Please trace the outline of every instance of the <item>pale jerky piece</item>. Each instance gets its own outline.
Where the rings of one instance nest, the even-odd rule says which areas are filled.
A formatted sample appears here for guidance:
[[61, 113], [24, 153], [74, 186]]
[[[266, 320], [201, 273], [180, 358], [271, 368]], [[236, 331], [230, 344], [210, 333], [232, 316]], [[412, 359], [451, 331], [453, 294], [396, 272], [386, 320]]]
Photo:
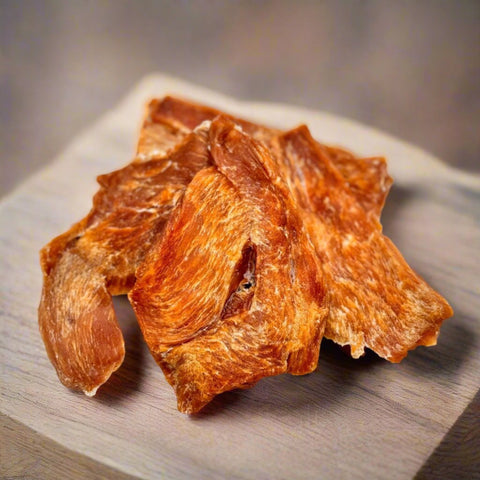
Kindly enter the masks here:
[[62, 383], [71, 388], [82, 390], [92, 396], [96, 391], [122, 363], [124, 355], [123, 337], [115, 317], [111, 296], [128, 292], [135, 280], [135, 271], [156, 235], [160, 234], [172, 209], [197, 171], [205, 167], [209, 161], [205, 131], [201, 130], [188, 135], [178, 148], [165, 158], [147, 161], [143, 163], [135, 162], [118, 171], [98, 177], [101, 188], [94, 198], [93, 207], [87, 217], [75, 225], [67, 232], [51, 241], [41, 252], [41, 262], [44, 278], [41, 302], [39, 308], [39, 326], [49, 356]]
[[304, 208], [304, 218], [322, 265], [330, 309], [326, 324], [325, 336], [342, 345], [350, 345], [352, 356], [356, 358], [362, 355], [366, 346], [391, 362], [397, 362], [404, 358], [409, 350], [419, 345], [435, 345], [442, 321], [452, 315], [452, 310], [444, 298], [427, 285], [407, 264], [391, 241], [381, 234], [381, 226], [375, 217], [366, 213], [347, 186], [345, 180], [329, 159], [319, 148], [305, 126], [279, 137], [287, 161], [291, 163], [293, 174], [300, 177], [308, 202], [302, 204]]
[[226, 118], [220, 118], [211, 124], [211, 154], [216, 166], [200, 171], [188, 187], [182, 201], [174, 211], [158, 244], [153, 247], [137, 272], [137, 281], [129, 296], [148, 345], [176, 393], [179, 410], [186, 413], [197, 412], [216, 395], [227, 390], [251, 385], [264, 377], [283, 373], [304, 374], [313, 371], [317, 364], [326, 308], [323, 301], [324, 293], [318, 260], [306, 233], [294, 202], [286, 190], [273, 184], [265, 166], [272, 170], [274, 162], [266, 149], [242, 132]]
[[[392, 183], [392, 179], [388, 174], [385, 159], [380, 157], [368, 158], [360, 158], [343, 149], [318, 143], [323, 153], [327, 155], [343, 176], [352, 192], [356, 197], [366, 212], [373, 214], [379, 218], [386, 196]], [[218, 110], [174, 97], [168, 96], [160, 100], [155, 100], [151, 102], [149, 110], [149, 120], [152, 125], [158, 124], [161, 129], [165, 123], [171, 122], [180, 129], [193, 129], [204, 121], [213, 119], [223, 113]], [[255, 139], [263, 142], [267, 147], [272, 148], [272, 152], [281, 167], [283, 153], [277, 154], [277, 136], [281, 134], [280, 130], [253, 123], [239, 118], [227, 115], [230, 119]]]

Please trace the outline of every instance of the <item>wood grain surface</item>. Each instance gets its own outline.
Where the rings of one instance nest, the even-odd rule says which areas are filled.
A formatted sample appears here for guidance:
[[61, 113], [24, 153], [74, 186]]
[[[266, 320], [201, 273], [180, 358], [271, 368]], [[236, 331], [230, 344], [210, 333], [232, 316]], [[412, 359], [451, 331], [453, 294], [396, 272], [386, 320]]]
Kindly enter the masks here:
[[[92, 471], [92, 478], [131, 476], [139, 478], [258, 478], [378, 478], [405, 479], [428, 474], [432, 467], [450, 456], [451, 448], [438, 449], [478, 391], [480, 375], [479, 275], [480, 219], [480, 178], [454, 169], [418, 149], [386, 135], [338, 117], [281, 105], [240, 102], [161, 74], [145, 78], [116, 109], [109, 112], [76, 139], [58, 158], [4, 199], [0, 206], [0, 263], [2, 282], [0, 305], [1, 404], [2, 426], [9, 448], [2, 447], [1, 472], [4, 477], [15, 476], [54, 478], [62, 470], [35, 470], [55, 458], [73, 472]], [[395, 183], [383, 214], [384, 228], [414, 268], [452, 303], [456, 315], [444, 324], [437, 347], [416, 349], [399, 365], [390, 364], [371, 354], [354, 361], [330, 342], [323, 342], [318, 370], [303, 378], [285, 375], [263, 380], [252, 390], [224, 393], [195, 417], [178, 413], [174, 394], [147, 350], [127, 299], [117, 297], [115, 305], [126, 342], [126, 362], [93, 399], [68, 390], [60, 384], [48, 360], [37, 327], [37, 307], [42, 283], [37, 251], [87, 212], [96, 187], [95, 176], [125, 165], [132, 156], [143, 105], [151, 97], [168, 93], [182, 95], [262, 122], [289, 128], [305, 121], [319, 140], [344, 146], [362, 155], [386, 155]], [[468, 472], [476, 460], [475, 449], [465, 448], [458, 474]], [[473, 428], [464, 439], [478, 439], [478, 416], [473, 408]], [[36, 438], [36, 446], [21, 438]]]
[[95, 479], [102, 480], [112, 479], [125, 480], [132, 480], [136, 478], [126, 474], [95, 461], [90, 458], [67, 449], [61, 445], [37, 433], [23, 424], [4, 415], [0, 415], [0, 422], [2, 445], [0, 460], [2, 478], [13, 479], [52, 479], [67, 478], [71, 480]]

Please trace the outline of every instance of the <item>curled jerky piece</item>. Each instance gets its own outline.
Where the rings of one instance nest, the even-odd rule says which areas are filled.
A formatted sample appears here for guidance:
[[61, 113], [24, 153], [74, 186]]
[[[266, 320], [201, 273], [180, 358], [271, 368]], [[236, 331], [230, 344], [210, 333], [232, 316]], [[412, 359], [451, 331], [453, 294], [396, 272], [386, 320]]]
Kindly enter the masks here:
[[92, 396], [96, 391], [122, 363], [124, 356], [123, 337], [115, 317], [111, 296], [128, 292], [135, 280], [135, 271], [155, 237], [161, 232], [170, 213], [195, 173], [207, 165], [209, 160], [205, 130], [200, 129], [184, 138], [176, 149], [165, 157], [141, 162], [136, 161], [122, 169], [98, 178], [101, 188], [94, 198], [93, 207], [88, 216], [51, 242], [41, 250], [41, 264], [44, 276], [42, 295], [39, 308], [39, 327], [49, 356], [62, 383], [69, 387], [82, 390]]
[[295, 202], [286, 188], [278, 188], [267, 173], [276, 165], [268, 151], [224, 117], [213, 121], [210, 132], [210, 149], [215, 166], [203, 170], [197, 174], [188, 187], [182, 201], [173, 212], [162, 237], [149, 253], [137, 272], [137, 281], [129, 296], [149, 348], [176, 392], [180, 411], [190, 413], [198, 411], [216, 395], [227, 390], [253, 384], [263, 377], [288, 372], [299, 374], [311, 372], [317, 364], [325, 317], [324, 290], [317, 258], [305, 230]]
[[[441, 322], [452, 315], [452, 310], [444, 298], [427, 285], [408, 265], [391, 241], [382, 234], [377, 212], [372, 215], [365, 209], [331, 160], [322, 150], [304, 126], [279, 136], [279, 143], [284, 153], [285, 161], [290, 164], [290, 185], [302, 186], [292, 191], [302, 205], [304, 220], [322, 264], [322, 269], [327, 289], [329, 312], [326, 323], [325, 336], [342, 345], [350, 345], [352, 356], [356, 358], [362, 355], [366, 346], [388, 361], [397, 362], [404, 358], [409, 350], [419, 345], [435, 345]], [[380, 192], [378, 206], [384, 201]]]

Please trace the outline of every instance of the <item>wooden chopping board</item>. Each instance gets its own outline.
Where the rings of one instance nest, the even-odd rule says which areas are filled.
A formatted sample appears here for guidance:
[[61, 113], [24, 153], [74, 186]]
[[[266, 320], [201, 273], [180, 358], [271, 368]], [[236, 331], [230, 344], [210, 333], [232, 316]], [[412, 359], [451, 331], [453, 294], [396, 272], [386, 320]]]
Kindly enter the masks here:
[[[2, 278], [0, 305], [1, 412], [9, 425], [22, 425], [58, 446], [58, 463], [72, 454], [125, 476], [140, 478], [276, 479], [281, 478], [413, 478], [475, 395], [480, 384], [480, 178], [450, 168], [423, 151], [370, 128], [331, 115], [279, 105], [241, 102], [158, 73], [143, 79], [123, 102], [80, 136], [45, 169], [36, 174], [0, 203], [0, 271]], [[393, 365], [370, 354], [355, 362], [329, 342], [324, 342], [317, 371], [303, 378], [286, 375], [263, 380], [252, 390], [228, 392], [214, 400], [200, 415], [188, 417], [177, 412], [175, 396], [147, 349], [126, 298], [117, 298], [116, 308], [126, 341], [127, 355], [124, 365], [92, 399], [68, 390], [60, 384], [48, 360], [36, 325], [42, 278], [37, 254], [41, 247], [87, 213], [96, 187], [95, 176], [121, 167], [131, 160], [144, 104], [150, 97], [177, 94], [272, 126], [291, 127], [306, 122], [316, 138], [322, 142], [341, 145], [361, 155], [386, 155], [395, 183], [383, 214], [384, 228], [412, 266], [452, 303], [456, 315], [444, 324], [437, 347], [415, 349], [401, 364]]]

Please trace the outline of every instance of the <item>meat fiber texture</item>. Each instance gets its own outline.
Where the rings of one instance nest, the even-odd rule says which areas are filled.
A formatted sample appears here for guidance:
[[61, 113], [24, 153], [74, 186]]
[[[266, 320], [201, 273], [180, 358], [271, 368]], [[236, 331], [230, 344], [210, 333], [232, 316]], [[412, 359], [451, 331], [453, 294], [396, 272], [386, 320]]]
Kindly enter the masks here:
[[123, 362], [125, 351], [123, 337], [115, 316], [111, 295], [128, 294], [148, 347], [176, 393], [180, 412], [195, 413], [223, 391], [252, 386], [263, 377], [289, 372], [300, 376], [316, 369], [323, 336], [349, 348], [353, 357], [359, 358], [367, 347], [391, 362], [398, 362], [419, 345], [435, 345], [441, 323], [453, 313], [448, 303], [411, 269], [391, 241], [383, 235], [379, 217], [392, 182], [382, 157], [359, 158], [344, 150], [323, 145], [312, 138], [306, 125], [284, 132], [248, 122], [200, 105], [169, 97], [149, 102], [134, 159], [128, 166], [98, 178], [100, 186], [89, 215], [41, 249], [41, 263], [44, 279], [38, 322], [48, 355], [64, 385], [92, 395]]

